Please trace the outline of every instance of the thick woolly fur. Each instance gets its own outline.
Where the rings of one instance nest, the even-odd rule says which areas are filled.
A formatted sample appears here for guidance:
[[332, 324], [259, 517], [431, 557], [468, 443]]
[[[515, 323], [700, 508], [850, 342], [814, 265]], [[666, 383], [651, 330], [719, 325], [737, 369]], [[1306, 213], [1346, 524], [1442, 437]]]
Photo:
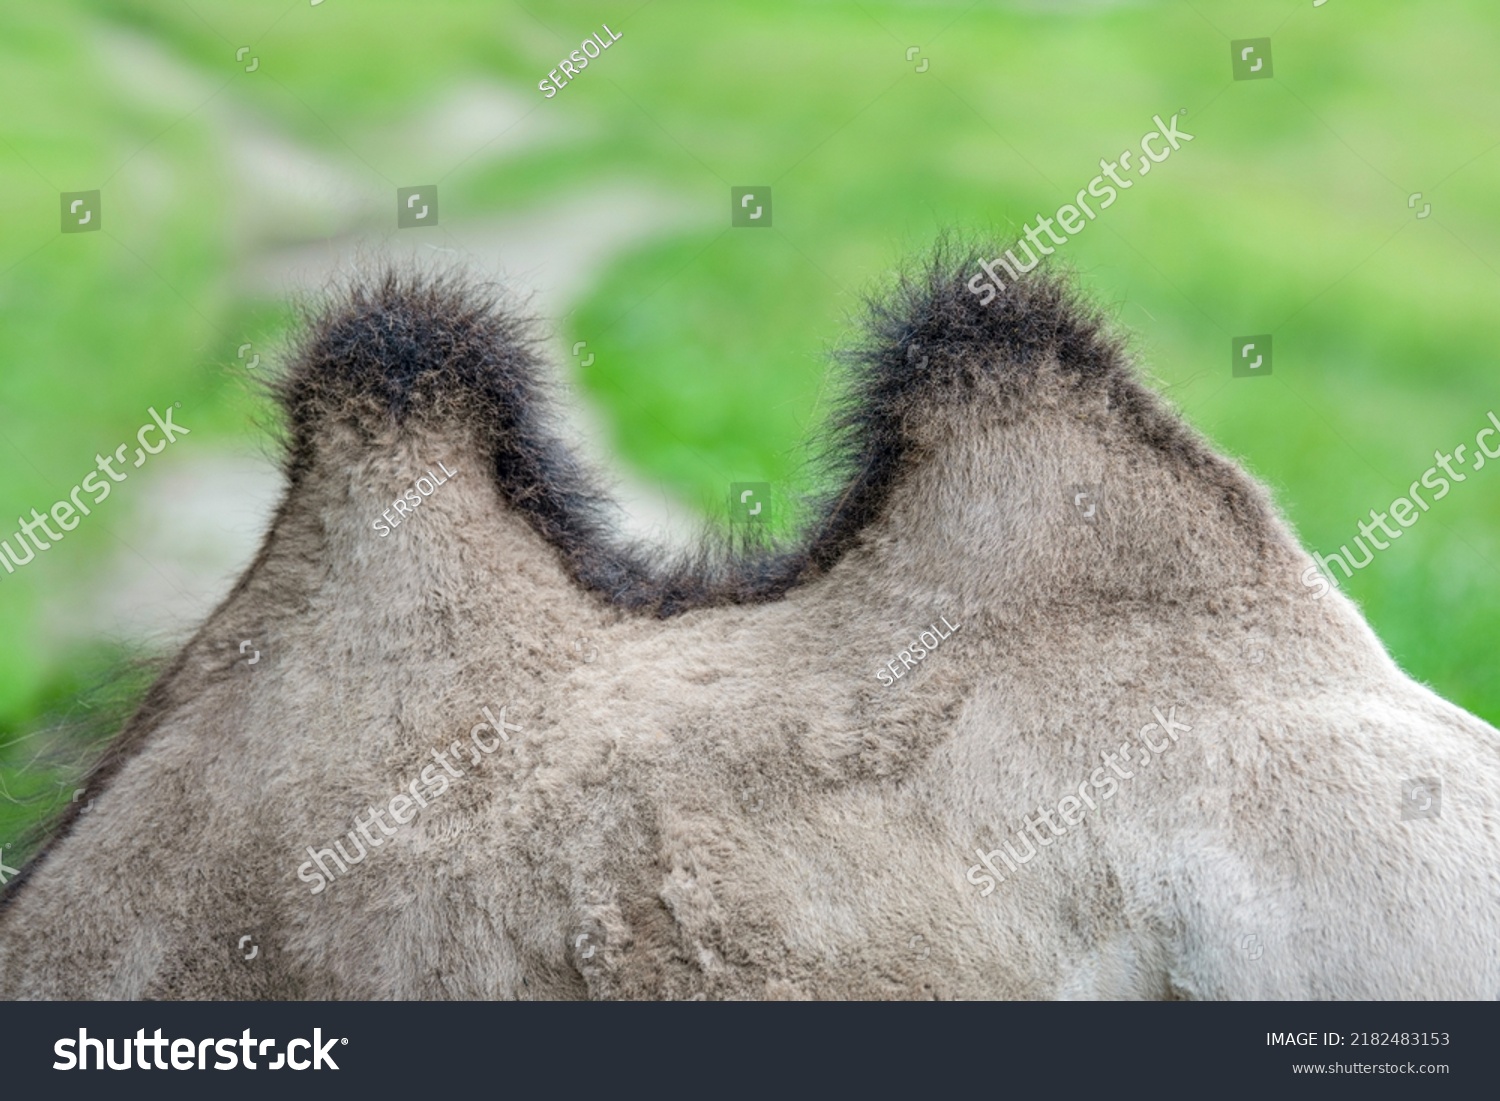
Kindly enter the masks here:
[[[885, 294], [847, 362], [847, 398], [827, 445], [833, 489], [798, 541], [671, 564], [616, 539], [605, 499], [551, 430], [542, 366], [524, 322], [457, 281], [388, 277], [349, 291], [312, 321], [280, 390], [290, 427], [287, 494], [255, 563], [158, 682], [91, 791], [95, 808], [63, 827], [0, 908], [0, 996], [76, 998], [1494, 998], [1500, 991], [1500, 734], [1404, 676], [1347, 599], [1303, 585], [1310, 560], [1249, 475], [1213, 451], [1138, 381], [1121, 342], [1060, 276], [1035, 272], [984, 307], [964, 288], [970, 258], [949, 256]], [[402, 792], [503, 706], [508, 741], [454, 758], [465, 775], [314, 894], [305, 862]], [[385, 537], [371, 523], [438, 463], [453, 474]], [[1096, 799], [1058, 835], [1035, 816], [1081, 788]], [[1108, 800], [1091, 778], [1124, 741], [1137, 748]], [[1441, 781], [1438, 813], [1414, 816], [1403, 783]], [[1010, 868], [998, 851], [1030, 821], [1035, 856]], [[917, 659], [912, 642], [932, 625], [947, 636]], [[236, 650], [247, 638], [263, 652], [251, 669]]]

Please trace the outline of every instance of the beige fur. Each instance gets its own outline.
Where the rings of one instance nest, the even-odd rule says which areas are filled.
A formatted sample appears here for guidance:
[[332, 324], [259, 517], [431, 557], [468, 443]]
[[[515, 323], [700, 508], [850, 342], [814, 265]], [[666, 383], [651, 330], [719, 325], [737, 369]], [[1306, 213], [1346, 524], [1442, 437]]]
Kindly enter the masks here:
[[[580, 585], [566, 555], [496, 487], [485, 410], [419, 400], [402, 420], [356, 403], [319, 421], [260, 557], [152, 693], [127, 760], [0, 908], [0, 998], [1493, 998], [1500, 990], [1500, 734], [1404, 676], [1344, 596], [1316, 598], [1300, 579], [1311, 561], [1246, 474], [1199, 443], [1124, 370], [1077, 372], [1067, 339], [1029, 358], [978, 333], [918, 348], [953, 377], [899, 412], [903, 448], [888, 495], [843, 552], [774, 596], [711, 599], [670, 618], [646, 616]], [[296, 873], [308, 846], [328, 846], [367, 807], [387, 804], [446, 746], [501, 708], [520, 729], [381, 846], [315, 896]], [[1108, 751], [1169, 710], [1191, 728], [1027, 864], [983, 895], [970, 870], [1039, 808], [1079, 788]], [[402, 490], [440, 461], [457, 473], [385, 539], [370, 524]], [[889, 687], [876, 672], [942, 617], [959, 629]], [[1403, 820], [1402, 782], [1440, 777], [1441, 816]], [[1074, 485], [1103, 486], [1096, 522], [1079, 522]], [[265, 640], [257, 667], [239, 666], [243, 638]]]

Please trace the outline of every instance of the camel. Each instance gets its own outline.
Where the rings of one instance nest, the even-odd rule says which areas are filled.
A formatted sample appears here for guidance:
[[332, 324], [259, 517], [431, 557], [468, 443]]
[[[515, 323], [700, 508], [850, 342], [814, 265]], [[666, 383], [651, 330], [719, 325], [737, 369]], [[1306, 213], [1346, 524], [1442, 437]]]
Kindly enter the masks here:
[[1500, 733], [1403, 674], [1346, 595], [1305, 583], [1312, 561], [1254, 478], [1208, 445], [1141, 381], [1121, 337], [1066, 274], [1040, 268], [985, 304], [964, 287], [980, 256], [941, 251], [881, 292], [842, 364], [845, 397], [822, 442], [830, 489], [793, 540], [753, 539], [678, 557], [621, 538], [595, 475], [561, 442], [534, 326], [492, 292], [451, 277], [388, 273], [346, 289], [309, 320], [277, 390], [287, 423], [286, 493], [253, 564], [146, 694], [65, 820], [0, 898], [0, 997], [89, 999], [1473, 999], [1500, 993]]

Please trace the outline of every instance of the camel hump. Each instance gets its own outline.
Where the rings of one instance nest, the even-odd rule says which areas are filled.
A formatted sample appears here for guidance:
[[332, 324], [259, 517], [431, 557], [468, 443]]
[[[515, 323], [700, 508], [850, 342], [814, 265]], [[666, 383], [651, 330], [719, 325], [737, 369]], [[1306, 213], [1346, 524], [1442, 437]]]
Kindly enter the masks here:
[[493, 484], [509, 515], [522, 519], [561, 561], [572, 581], [607, 604], [664, 618], [703, 606], [776, 600], [795, 582], [804, 561], [797, 553], [747, 539], [745, 547], [712, 542], [677, 553], [631, 542], [621, 535], [618, 510], [601, 477], [563, 438], [561, 412], [535, 320], [511, 303], [501, 289], [456, 274], [387, 269], [352, 280], [303, 312], [301, 333], [276, 392], [289, 426], [288, 470], [294, 498], [300, 488], [328, 490], [322, 497], [343, 503], [341, 482], [369, 480], [368, 466], [385, 469], [390, 456], [406, 452], [426, 463], [458, 450]]
[[[1057, 530], [1066, 538], [1075, 501], [1110, 495], [1106, 517], [1130, 544], [1154, 538], [1148, 525], [1183, 510], [1216, 527], [1222, 540], [1251, 551], [1268, 541], [1285, 542], [1269, 502], [1254, 480], [1218, 454], [1139, 378], [1124, 336], [1078, 287], [1073, 276], [1049, 259], [1011, 278], [1008, 255], [993, 247], [960, 247], [943, 242], [922, 262], [870, 297], [861, 333], [840, 355], [845, 377], [841, 397], [824, 440], [823, 469], [833, 492], [826, 498], [807, 554], [816, 568], [827, 570], [857, 544], [884, 537], [912, 543], [919, 528], [951, 529], [966, 518], [976, 529], [953, 537], [1014, 552], [1024, 531]], [[934, 502], [966, 501], [966, 509], [934, 509]]]
[[388, 465], [386, 457], [407, 451], [419, 462], [404, 472], [414, 477], [438, 460], [466, 465], [497, 490], [508, 511], [531, 526], [587, 588], [629, 592], [646, 583], [641, 564], [613, 543], [608, 498], [596, 478], [561, 440], [551, 375], [541, 353], [537, 321], [508, 301], [501, 289], [455, 273], [388, 268], [371, 275], [354, 277], [302, 311], [300, 332], [275, 391], [289, 426], [287, 464], [292, 489], [362, 476], [366, 464]]

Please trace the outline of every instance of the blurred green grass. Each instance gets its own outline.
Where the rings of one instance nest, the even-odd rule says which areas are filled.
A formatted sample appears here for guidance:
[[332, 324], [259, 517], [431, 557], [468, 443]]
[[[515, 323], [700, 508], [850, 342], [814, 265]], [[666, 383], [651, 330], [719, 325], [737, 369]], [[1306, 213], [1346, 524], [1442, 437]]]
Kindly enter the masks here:
[[[247, 228], [236, 192], [241, 119], [329, 157], [370, 186], [441, 180], [445, 224], [528, 214], [561, 196], [599, 194], [602, 180], [654, 188], [669, 206], [723, 212], [717, 221], [664, 230], [610, 260], [559, 327], [560, 347], [585, 339], [596, 360], [581, 376], [623, 463], [707, 512], [720, 510], [729, 481], [770, 481], [787, 500], [809, 489], [801, 445], [827, 411], [826, 361], [872, 283], [948, 229], [1012, 240], [1024, 222], [1059, 205], [1173, 110], [1194, 138], [1063, 248], [1087, 286], [1115, 311], [1153, 377], [1200, 429], [1266, 481], [1310, 548], [1332, 551], [1453, 445], [1469, 442], [1500, 399], [1493, 381], [1500, 271], [1500, 76], [1494, 68], [1500, 12], [1476, 0], [1431, 13], [1406, 4], [1208, 3], [1059, 4], [566, 2], [294, 4], [240, 0], [210, 6], [98, 0], [0, 12], [0, 219], [0, 444], [7, 455], [0, 518], [48, 506], [141, 423], [146, 406], [181, 400], [197, 454], [252, 437], [269, 413], [237, 367], [238, 344], [268, 348], [290, 323], [285, 301], [248, 288], [239, 273], [270, 247], [318, 239], [316, 216]], [[1402, 666], [1492, 723], [1500, 718], [1493, 654], [1500, 581], [1500, 464], [1462, 484], [1347, 586]], [[66, 791], [64, 758], [37, 752], [39, 724], [67, 710], [98, 667], [98, 646], [56, 626], [57, 612], [122, 552], [117, 529], [138, 499], [123, 491], [56, 549], [0, 583], [0, 844], [45, 808], [47, 787]], [[410, 128], [464, 81], [505, 89], [555, 135], [511, 150], [503, 134], [477, 127], [469, 155], [435, 157]], [[550, 101], [536, 83], [601, 22], [623, 37]], [[1230, 337], [1264, 331], [1275, 335], [1275, 374], [1266, 381], [1229, 378]], [[103, 188], [105, 233], [59, 235], [58, 192]], [[775, 225], [765, 232], [728, 229], [728, 189], [771, 184]], [[1275, 79], [1231, 81], [1229, 39], [1272, 36]], [[1434, 211], [1418, 221], [1406, 198], [1419, 190]], [[244, 44], [261, 63], [252, 74], [233, 55]]]

